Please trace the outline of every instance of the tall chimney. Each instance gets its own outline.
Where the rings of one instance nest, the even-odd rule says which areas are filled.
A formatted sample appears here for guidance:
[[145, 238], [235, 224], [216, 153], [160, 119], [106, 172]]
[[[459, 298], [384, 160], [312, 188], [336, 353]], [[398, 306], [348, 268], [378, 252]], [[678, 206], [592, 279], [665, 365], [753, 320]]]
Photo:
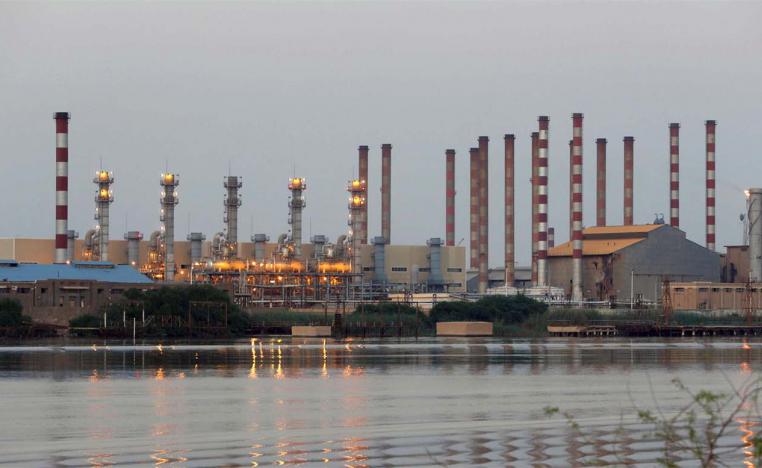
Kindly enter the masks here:
[[97, 187], [95, 199], [96, 205], [95, 219], [98, 223], [97, 228], [97, 250], [99, 254], [98, 260], [104, 262], [109, 261], [108, 253], [109, 245], [109, 238], [110, 216], [109, 218], [110, 205], [113, 201], [113, 194], [110, 186], [114, 183], [113, 173], [103, 170], [99, 170], [96, 175], [93, 181]]
[[504, 158], [504, 163], [505, 217], [505, 234], [505, 286], [513, 286], [515, 278], [515, 246], [514, 238], [515, 234], [514, 213], [515, 205], [514, 201], [515, 191], [515, 172], [514, 150], [515, 136], [507, 133], [504, 137], [505, 151]]
[[470, 227], [469, 231], [470, 269], [477, 269], [479, 265], [479, 170], [479, 153], [478, 148], [470, 148], [469, 152], [470, 160], [470, 180], [469, 184], [470, 194]]
[[679, 123], [672, 123], [669, 125], [670, 135], [670, 225], [679, 229], [679, 130], [680, 126]]
[[489, 138], [481, 135], [478, 139], [478, 145], [480, 165], [479, 217], [479, 293], [485, 293], [488, 286], [489, 232], [488, 234], [489, 222], [489, 199], [488, 180], [489, 176], [488, 163], [489, 159], [488, 154], [488, 146]]
[[[291, 199], [289, 203], [290, 214], [289, 221], [291, 225], [291, 237], [294, 247], [294, 253], [297, 258], [301, 258], [302, 234], [302, 217], [303, 210], [306, 206], [306, 202], [303, 193], [306, 188], [306, 182], [304, 178], [293, 177], [289, 181], [288, 187], [291, 192]], [[360, 229], [358, 233], [358, 243], [362, 244], [363, 235], [363, 211], [359, 209], [358, 218], [358, 225]]]
[[705, 124], [706, 128], [706, 243], [707, 249], [714, 251], [715, 247], [715, 180], [715, 134], [716, 122], [713, 120], [707, 120]]
[[139, 253], [140, 242], [143, 238], [143, 234], [138, 231], [130, 231], [124, 234], [124, 238], [127, 242], [127, 258], [128, 264], [137, 269], [140, 269], [139, 260], [140, 260]]
[[549, 249], [555, 247], [555, 228], [553, 227], [548, 227], [548, 247]]
[[537, 227], [538, 231], [537, 236], [538, 240], [537, 255], [537, 272], [538, 276], [537, 285], [540, 287], [548, 286], [547, 257], [547, 238], [548, 216], [548, 151], [549, 119], [546, 115], [538, 118], [539, 126], [538, 149], [538, 183], [537, 206]]
[[226, 190], [223, 202], [224, 204], [224, 216], [223, 220], [226, 224], [226, 249], [227, 255], [233, 258], [238, 257], [239, 252], [237, 239], [238, 231], [238, 210], [242, 203], [239, 190], [242, 186], [242, 179], [237, 176], [229, 176], [224, 177], [223, 182], [223, 186]]
[[[362, 280], [363, 270], [361, 250], [359, 239], [356, 234], [361, 231], [361, 218], [362, 208], [365, 203], [366, 185], [361, 179], [356, 179], [349, 182], [347, 190], [350, 194], [349, 206], [350, 216], [349, 222], [352, 234], [350, 238], [350, 248], [351, 270], [353, 274], [352, 283], [360, 284]], [[388, 243], [388, 239], [384, 238], [384, 241]]]
[[368, 160], [369, 146], [363, 145], [358, 147], [358, 175], [360, 180], [364, 180], [366, 184], [366, 203], [363, 207], [363, 210], [361, 215], [362, 219], [362, 230], [360, 240], [359, 238], [361, 244], [368, 244], [368, 213], [367, 196], [368, 192], [367, 189], [369, 187], [368, 180]]
[[531, 199], [531, 285], [537, 286], [537, 246], [538, 241], [537, 216], [538, 170], [538, 162], [539, 132], [532, 132], [531, 137], [531, 184], [532, 188]]
[[162, 188], [160, 203], [161, 207], [160, 221], [162, 221], [162, 232], [164, 239], [164, 281], [174, 281], [175, 266], [174, 255], [174, 216], [175, 206], [180, 202], [175, 189], [179, 184], [179, 175], [171, 173], [161, 174], [160, 184]]
[[574, 210], [573, 204], [574, 182], [573, 172], [574, 166], [574, 140], [569, 140], [569, 208], [568, 212], [569, 218], [569, 240], [572, 241], [574, 228], [573, 216]]
[[446, 152], [446, 245], [451, 247], [455, 245], [455, 166], [455, 149], [447, 149]]
[[56, 204], [55, 213], [56, 217], [55, 232], [55, 263], [64, 263], [71, 259], [68, 258], [67, 240], [68, 230], [68, 125], [70, 117], [69, 112], [57, 112], [54, 117], [56, 124]]
[[596, 188], [596, 226], [606, 226], [606, 152], [607, 140], [603, 138], [596, 139], [597, 155]]
[[391, 154], [392, 144], [382, 144], [382, 184], [381, 188], [382, 204], [381, 228], [382, 234], [387, 244], [390, 244], [391, 214]]
[[623, 140], [624, 144], [624, 198], [623, 225], [634, 225], [634, 137], [630, 136], [625, 136]]
[[572, 240], [573, 258], [572, 301], [578, 302], [582, 302], [584, 298], [583, 293], [583, 277], [582, 273], [583, 253], [583, 145], [583, 114], [579, 113], [574, 113], [572, 117], [573, 118], [572, 175], [572, 195], [573, 207], [572, 217], [573, 223]]

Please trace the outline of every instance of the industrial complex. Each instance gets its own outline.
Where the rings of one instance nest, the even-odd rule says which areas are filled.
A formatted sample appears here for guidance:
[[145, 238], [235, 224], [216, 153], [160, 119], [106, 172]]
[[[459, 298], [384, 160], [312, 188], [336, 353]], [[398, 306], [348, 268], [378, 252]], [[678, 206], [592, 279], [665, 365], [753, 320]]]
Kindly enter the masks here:
[[[425, 245], [394, 245], [391, 237], [392, 144], [380, 145], [381, 234], [373, 237], [368, 231], [368, 194], [373, 182], [368, 171], [369, 146], [358, 146], [356, 177], [346, 183], [348, 226], [338, 226], [332, 240], [326, 233], [304, 238], [302, 225], [307, 202], [308, 180], [293, 176], [286, 181], [289, 230], [279, 234], [257, 233], [246, 241], [239, 236], [238, 216], [243, 178], [229, 173], [220, 184], [225, 226], [217, 233], [191, 232], [186, 239], [175, 239], [175, 208], [180, 202], [180, 174], [168, 171], [158, 176], [158, 221], [156, 230], [127, 232], [111, 238], [109, 224], [115, 175], [104, 168], [95, 173], [95, 224], [82, 237], [68, 225], [68, 138], [70, 114], [55, 113], [56, 207], [54, 239], [0, 238], [0, 294], [17, 294], [36, 319], [55, 316], [54, 322], [100, 306], [130, 287], [149, 288], [164, 284], [191, 283], [213, 284], [225, 289], [244, 307], [339, 308], [339, 304], [389, 300], [390, 296], [414, 300], [416, 294], [442, 300], [454, 296], [521, 293], [545, 300], [572, 303], [632, 303], [659, 304], [666, 284], [677, 308], [698, 309], [730, 304], [721, 291], [757, 291], [757, 287], [716, 285], [762, 283], [762, 189], [748, 190], [748, 245], [729, 247], [727, 254], [716, 252], [715, 229], [715, 121], [706, 120], [706, 237], [702, 245], [689, 240], [680, 228], [679, 123], [668, 125], [669, 190], [669, 220], [646, 225], [633, 224], [635, 137], [623, 137], [624, 173], [621, 180], [624, 194], [621, 223], [610, 224], [606, 218], [607, 138], [596, 138], [595, 227], [583, 225], [583, 114], [572, 114], [573, 139], [569, 143], [569, 241], [558, 244], [548, 218], [549, 116], [540, 116], [531, 143], [531, 222], [518, 223], [514, 215], [518, 198], [515, 189], [515, 134], [503, 136], [504, 176], [504, 265], [489, 269], [489, 136], [480, 136], [469, 152], [469, 250], [455, 243], [456, 206], [455, 199], [455, 149], [444, 150], [445, 197], [444, 238], [433, 232]], [[516, 266], [515, 229], [531, 229], [531, 266]], [[696, 289], [697, 294], [680, 296], [684, 291]], [[718, 293], [706, 300], [706, 291]]]

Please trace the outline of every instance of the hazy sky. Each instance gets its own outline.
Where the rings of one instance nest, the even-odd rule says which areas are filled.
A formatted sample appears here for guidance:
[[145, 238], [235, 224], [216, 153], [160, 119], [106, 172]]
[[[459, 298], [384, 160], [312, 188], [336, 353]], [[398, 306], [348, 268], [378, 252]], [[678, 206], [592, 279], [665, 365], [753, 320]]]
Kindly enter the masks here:
[[529, 259], [529, 148], [538, 115], [550, 115], [550, 221], [559, 244], [568, 238], [568, 145], [573, 111], [585, 113], [584, 224], [594, 225], [595, 138], [608, 138], [608, 223], [622, 223], [622, 136], [635, 135], [635, 222], [652, 222], [655, 213], [668, 214], [668, 122], [681, 122], [681, 226], [692, 240], [704, 244], [704, 120], [717, 119], [718, 245], [740, 242], [738, 215], [744, 210], [743, 188], [762, 185], [762, 2], [587, 2], [329, 3], [0, 3], [0, 198], [2, 205], [0, 236], [53, 237], [54, 225], [54, 111], [70, 111], [70, 226], [82, 234], [94, 224], [93, 175], [99, 164], [115, 173], [111, 236], [119, 239], [127, 228], [149, 233], [159, 227], [159, 175], [166, 167], [180, 174], [177, 239], [184, 239], [189, 227], [210, 237], [223, 226], [223, 178], [229, 168], [244, 179], [239, 238], [248, 239], [252, 232], [266, 232], [274, 239], [287, 228], [287, 178], [295, 173], [308, 179], [305, 234], [325, 233], [333, 240], [346, 230], [346, 181], [356, 172], [358, 144], [370, 145], [369, 229], [372, 237], [380, 232], [380, 144], [393, 143], [392, 243], [421, 243], [433, 236], [444, 237], [444, 149], [457, 149], [457, 240], [468, 237], [468, 150], [480, 135], [490, 136], [490, 265], [500, 265], [503, 254], [503, 134], [517, 134], [517, 258], [523, 264]]

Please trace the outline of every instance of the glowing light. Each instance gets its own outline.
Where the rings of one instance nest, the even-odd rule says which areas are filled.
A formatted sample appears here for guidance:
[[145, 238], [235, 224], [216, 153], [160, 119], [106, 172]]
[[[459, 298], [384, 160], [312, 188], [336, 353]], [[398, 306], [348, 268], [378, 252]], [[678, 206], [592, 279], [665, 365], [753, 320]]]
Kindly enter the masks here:
[[156, 344], [156, 349], [161, 353], [163, 353], [163, 348], [162, 344], [158, 344], [157, 346]]

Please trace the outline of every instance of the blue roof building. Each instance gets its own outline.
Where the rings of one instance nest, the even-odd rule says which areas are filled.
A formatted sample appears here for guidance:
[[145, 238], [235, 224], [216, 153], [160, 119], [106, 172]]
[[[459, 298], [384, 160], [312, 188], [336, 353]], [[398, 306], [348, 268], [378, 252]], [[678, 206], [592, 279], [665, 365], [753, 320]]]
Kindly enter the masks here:
[[70, 264], [37, 264], [21, 263], [11, 260], [0, 260], [0, 282], [34, 282], [52, 280], [95, 281], [109, 283], [152, 284], [152, 280], [129, 265], [117, 265], [107, 262], [74, 262]]

